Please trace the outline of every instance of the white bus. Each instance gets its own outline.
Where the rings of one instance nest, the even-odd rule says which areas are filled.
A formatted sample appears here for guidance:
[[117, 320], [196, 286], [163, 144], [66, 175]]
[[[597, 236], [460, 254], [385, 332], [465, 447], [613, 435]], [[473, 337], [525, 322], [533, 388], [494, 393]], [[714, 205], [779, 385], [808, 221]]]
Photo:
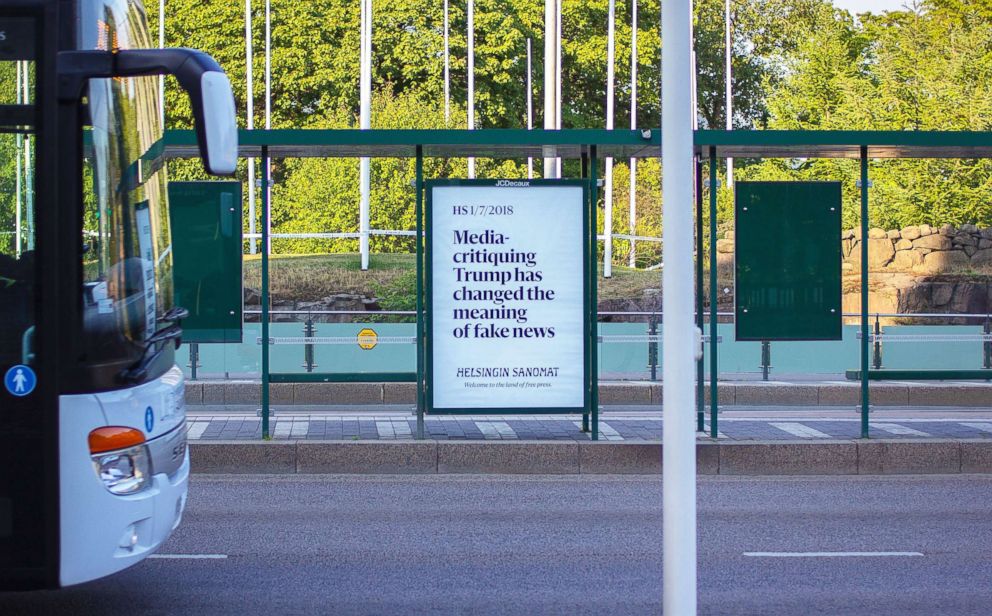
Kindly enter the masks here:
[[105, 576], [137, 563], [157, 549], [179, 524], [185, 506], [189, 466], [185, 435], [184, 380], [173, 359], [186, 311], [173, 304], [171, 244], [158, 75], [173, 74], [190, 97], [201, 154], [209, 174], [230, 175], [236, 170], [237, 142], [233, 97], [227, 76], [208, 55], [189, 49], [158, 49], [148, 33], [145, 10], [139, 0], [3, 0], [0, 4], [0, 378], [0, 588], [62, 587]]

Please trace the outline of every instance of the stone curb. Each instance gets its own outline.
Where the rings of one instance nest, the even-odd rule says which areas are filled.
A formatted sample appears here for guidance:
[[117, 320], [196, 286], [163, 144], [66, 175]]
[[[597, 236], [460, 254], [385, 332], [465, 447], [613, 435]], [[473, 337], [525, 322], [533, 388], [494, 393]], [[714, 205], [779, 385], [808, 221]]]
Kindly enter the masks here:
[[[204, 441], [189, 443], [193, 473], [242, 474], [660, 474], [662, 469], [662, 446], [660, 442], [452, 441]], [[868, 475], [992, 473], [992, 439], [962, 440], [778, 441], [730, 442], [701, 441], [697, 443], [697, 472], [701, 475]]]
[[[725, 383], [718, 384], [719, 403], [723, 405], [752, 406], [858, 406], [860, 402], [860, 387], [858, 383], [794, 384], [754, 382]], [[324, 404], [347, 405], [415, 404], [416, 387], [411, 383], [276, 383], [270, 385], [270, 400], [273, 405], [317, 405]], [[948, 406], [961, 408], [992, 407], [992, 385], [979, 382], [963, 384], [920, 383], [871, 383], [871, 404], [878, 407]], [[188, 381], [186, 385], [186, 400], [188, 405], [259, 405], [261, 396], [261, 386], [259, 381]], [[632, 382], [628, 383], [600, 383], [599, 398], [601, 404], [632, 405], [662, 404], [662, 385], [657, 383]], [[709, 404], [710, 390], [708, 381], [705, 390], [706, 403]]]

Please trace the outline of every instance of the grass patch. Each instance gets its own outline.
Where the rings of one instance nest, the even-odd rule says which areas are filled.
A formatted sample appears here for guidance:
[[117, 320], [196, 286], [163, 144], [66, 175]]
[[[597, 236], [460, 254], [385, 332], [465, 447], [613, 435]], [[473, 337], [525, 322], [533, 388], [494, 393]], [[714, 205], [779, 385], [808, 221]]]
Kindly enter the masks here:
[[[325, 255], [274, 255], [270, 258], [269, 267], [270, 292], [275, 301], [316, 301], [331, 295], [344, 293], [375, 297], [383, 295], [395, 287], [405, 288], [404, 279], [415, 279], [415, 254], [388, 254], [371, 256], [369, 270], [362, 272], [360, 255], [351, 253]], [[261, 286], [261, 260], [259, 255], [245, 256], [244, 261], [245, 286], [260, 292]]]
[[[334, 294], [346, 293], [380, 298], [382, 308], [389, 310], [412, 310], [415, 305], [416, 278], [415, 271], [415, 254], [384, 254], [371, 256], [369, 270], [361, 271], [360, 255], [353, 253], [324, 255], [273, 255], [270, 260], [270, 291], [275, 301], [316, 301]], [[600, 300], [640, 298], [646, 289], [660, 289], [661, 272], [640, 270], [615, 265], [611, 279], [602, 279], [602, 263], [599, 267], [598, 296]], [[244, 257], [245, 285], [257, 291], [261, 289], [261, 262], [259, 254]]]

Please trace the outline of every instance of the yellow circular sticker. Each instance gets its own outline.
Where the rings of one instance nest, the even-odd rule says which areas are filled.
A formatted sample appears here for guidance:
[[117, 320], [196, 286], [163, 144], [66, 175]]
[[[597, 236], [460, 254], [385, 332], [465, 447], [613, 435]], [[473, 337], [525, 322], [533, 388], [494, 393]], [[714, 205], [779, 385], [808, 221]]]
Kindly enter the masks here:
[[364, 350], [372, 350], [377, 344], [378, 340], [378, 336], [376, 332], [369, 328], [363, 328], [357, 335], [357, 340], [358, 346]]

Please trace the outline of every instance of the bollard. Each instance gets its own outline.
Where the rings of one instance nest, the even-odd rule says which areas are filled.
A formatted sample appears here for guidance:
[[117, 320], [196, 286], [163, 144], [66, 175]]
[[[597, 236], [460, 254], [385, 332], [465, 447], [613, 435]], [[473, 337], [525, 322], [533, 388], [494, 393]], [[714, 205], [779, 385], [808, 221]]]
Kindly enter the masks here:
[[[315, 367], [314, 356], [314, 346], [311, 342], [304, 345], [304, 362], [303, 366], [307, 373], [312, 373]], [[308, 314], [303, 332], [306, 338], [312, 338], [316, 335], [315, 324], [312, 315]]]
[[992, 339], [988, 339], [988, 335], [992, 335], [992, 315], [987, 314], [984, 324], [983, 331], [987, 338], [983, 343], [984, 351], [984, 358], [983, 367], [986, 369], [992, 369]]
[[771, 367], [770, 358], [770, 341], [764, 339], [761, 343], [761, 359], [762, 381], [768, 381]]
[[198, 343], [189, 343], [189, 358], [190, 362], [188, 366], [190, 369], [191, 380], [196, 380], [198, 367], [200, 367], [199, 358]]
[[877, 370], [882, 369], [882, 346], [880, 337], [881, 333], [879, 315], [876, 314], [874, 329], [873, 358], [873, 368]]
[[658, 355], [658, 343], [655, 337], [658, 331], [656, 318], [652, 314], [649, 318], [649, 328], [648, 332], [649, 336], [648, 347], [648, 366], [650, 370], [650, 381], [657, 381]]

